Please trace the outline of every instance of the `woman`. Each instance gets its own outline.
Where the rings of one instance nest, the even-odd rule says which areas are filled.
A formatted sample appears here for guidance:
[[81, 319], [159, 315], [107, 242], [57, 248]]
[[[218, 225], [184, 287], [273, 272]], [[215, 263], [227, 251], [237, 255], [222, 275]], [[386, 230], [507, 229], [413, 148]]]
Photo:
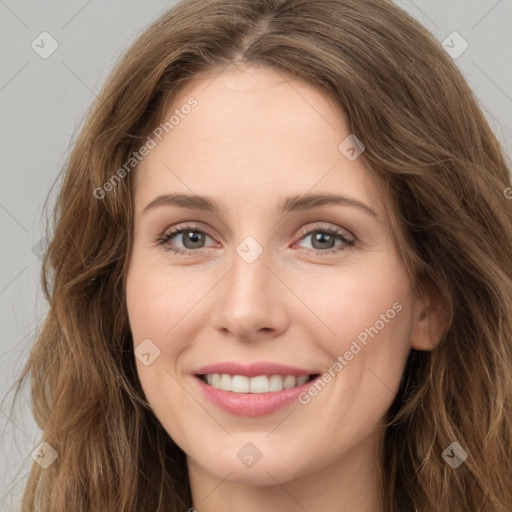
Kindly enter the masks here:
[[162, 16], [126, 52], [98, 97], [70, 157], [55, 213], [53, 237], [42, 267], [50, 310], [19, 382], [30, 376], [36, 421], [42, 429], [43, 457], [55, 453], [51, 464], [34, 463], [24, 495], [23, 511], [101, 510], [132, 511], [305, 510], [379, 512], [481, 511], [504, 512], [512, 509], [512, 379], [512, 209], [509, 171], [500, 147], [459, 70], [426, 29], [387, 0], [186, 0]]

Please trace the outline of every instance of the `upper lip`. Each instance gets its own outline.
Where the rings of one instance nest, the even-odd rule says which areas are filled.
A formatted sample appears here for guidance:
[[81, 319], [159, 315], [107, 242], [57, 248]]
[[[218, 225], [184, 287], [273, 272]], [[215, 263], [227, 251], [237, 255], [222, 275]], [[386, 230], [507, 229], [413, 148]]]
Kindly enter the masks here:
[[297, 377], [307, 375], [313, 375], [319, 373], [305, 369], [272, 362], [254, 362], [249, 364], [245, 364], [236, 362], [221, 362], [200, 367], [192, 373], [197, 375], [218, 374], [240, 375], [250, 377], [254, 377], [264, 375], [284, 375], [282, 376], [292, 375]]

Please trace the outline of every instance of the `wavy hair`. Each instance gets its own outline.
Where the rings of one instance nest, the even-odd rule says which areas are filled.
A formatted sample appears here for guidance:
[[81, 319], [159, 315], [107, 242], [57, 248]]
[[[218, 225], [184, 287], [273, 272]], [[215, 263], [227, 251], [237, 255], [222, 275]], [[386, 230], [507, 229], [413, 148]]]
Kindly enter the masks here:
[[[185, 0], [162, 15], [135, 41], [118, 62], [89, 111], [64, 168], [49, 234], [50, 243], [42, 264], [42, 286], [50, 307], [17, 383], [17, 391], [29, 378], [33, 413], [44, 440], [58, 452], [58, 459], [45, 470], [33, 463], [22, 499], [22, 512], [112, 511], [121, 512], [185, 512], [192, 504], [185, 456], [153, 415], [137, 377], [125, 298], [125, 279], [132, 243], [134, 169], [99, 200], [93, 192], [104, 186], [161, 120], [168, 100], [189, 81], [202, 75], [220, 73], [229, 65], [264, 66], [317, 87], [335, 100], [347, 117], [350, 131], [365, 143], [363, 157], [384, 194], [393, 232], [416, 290], [433, 290], [444, 302], [451, 320], [441, 340], [432, 351], [411, 351], [398, 393], [389, 412], [382, 463], [384, 507], [386, 511], [511, 512], [512, 500], [512, 212], [510, 166], [475, 97], [456, 65], [426, 28], [389, 0]], [[469, 456], [457, 470], [446, 463], [441, 454], [453, 442], [458, 442]]]

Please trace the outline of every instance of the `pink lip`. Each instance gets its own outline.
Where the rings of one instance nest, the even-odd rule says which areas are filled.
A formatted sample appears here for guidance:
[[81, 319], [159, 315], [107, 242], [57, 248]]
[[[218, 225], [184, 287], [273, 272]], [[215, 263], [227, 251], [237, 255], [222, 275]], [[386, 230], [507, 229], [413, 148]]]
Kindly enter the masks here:
[[[195, 380], [198, 384], [201, 392], [208, 400], [225, 412], [242, 417], [253, 417], [269, 415], [298, 400], [299, 395], [304, 392], [320, 377], [319, 372], [306, 370], [279, 364], [262, 362], [247, 365], [227, 362], [200, 367], [195, 373]], [[318, 374], [318, 377], [300, 386], [275, 392], [257, 394], [249, 393], [237, 393], [220, 390], [213, 387], [204, 382], [200, 376], [214, 373], [236, 375], [244, 375], [250, 377], [262, 375], [291, 375], [298, 376]]]
[[233, 362], [220, 362], [222, 363], [213, 364], [202, 367], [192, 372], [197, 375], [215, 374], [213, 373], [236, 375], [243, 375], [249, 377], [254, 377], [262, 375], [292, 375], [296, 377], [315, 374], [320, 372], [315, 370], [311, 371], [295, 367], [269, 362], [257, 362], [249, 364], [244, 364]]

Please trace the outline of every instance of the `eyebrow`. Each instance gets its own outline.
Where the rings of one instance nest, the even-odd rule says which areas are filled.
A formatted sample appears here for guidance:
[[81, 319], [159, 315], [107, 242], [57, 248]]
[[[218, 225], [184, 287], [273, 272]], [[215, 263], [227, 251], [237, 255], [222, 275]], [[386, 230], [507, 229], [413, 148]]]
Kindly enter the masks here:
[[[378, 219], [379, 217], [373, 209], [364, 203], [354, 198], [342, 195], [332, 194], [307, 194], [298, 196], [292, 196], [285, 199], [278, 209], [278, 214], [284, 214], [295, 211], [303, 211], [327, 205], [338, 205], [355, 207], [361, 210], [367, 214]], [[149, 203], [145, 207], [142, 213], [161, 206], [173, 206], [210, 212], [217, 215], [221, 214], [223, 210], [218, 202], [212, 198], [204, 196], [184, 194], [182, 193], [171, 193], [157, 196]]]

